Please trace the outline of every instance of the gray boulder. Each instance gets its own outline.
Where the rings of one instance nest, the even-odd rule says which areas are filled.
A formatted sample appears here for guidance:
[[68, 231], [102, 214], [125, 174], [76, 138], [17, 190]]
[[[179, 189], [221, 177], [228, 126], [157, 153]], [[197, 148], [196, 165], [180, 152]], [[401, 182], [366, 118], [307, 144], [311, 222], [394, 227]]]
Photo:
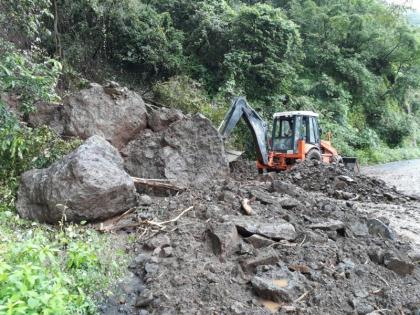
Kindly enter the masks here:
[[139, 132], [147, 127], [147, 113], [143, 99], [136, 93], [125, 88], [102, 86], [92, 83], [90, 88], [79, 91], [79, 92], [64, 99], [64, 106], [62, 115], [64, 126], [64, 135], [69, 136], [77, 136], [83, 139], [86, 139], [94, 135], [100, 136], [111, 142], [114, 146], [120, 149], [137, 135]]
[[189, 116], [173, 123], [166, 129], [160, 132], [146, 132], [129, 143], [121, 152], [125, 157], [125, 167], [129, 174], [136, 177], [151, 178], [159, 178], [172, 180], [183, 186], [196, 186], [206, 182], [211, 179], [226, 175], [229, 171], [223, 141], [217, 130], [216, 130], [208, 119], [198, 114], [191, 117]]
[[68, 221], [79, 222], [83, 220], [92, 221], [103, 220], [118, 214], [136, 205], [136, 197], [135, 188], [132, 178], [123, 170], [123, 160], [116, 149], [100, 136], [93, 136], [77, 149], [46, 169], [32, 170], [24, 173], [21, 178], [21, 184], [18, 192], [17, 209], [19, 214], [25, 218], [50, 223], [56, 223], [64, 217]]

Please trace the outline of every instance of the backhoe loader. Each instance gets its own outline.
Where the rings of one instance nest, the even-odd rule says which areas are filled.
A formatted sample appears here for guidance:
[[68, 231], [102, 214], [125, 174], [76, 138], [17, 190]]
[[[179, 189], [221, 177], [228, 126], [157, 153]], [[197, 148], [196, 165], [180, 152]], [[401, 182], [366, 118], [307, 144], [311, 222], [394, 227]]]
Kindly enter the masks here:
[[[321, 130], [318, 123], [318, 114], [311, 111], [296, 111], [278, 112], [273, 115], [273, 121], [271, 138], [269, 137], [267, 124], [259, 114], [249, 105], [244, 97], [238, 97], [233, 100], [232, 104], [218, 130], [225, 140], [231, 133], [242, 117], [250, 129], [253, 136], [256, 148], [257, 158], [257, 167], [260, 174], [265, 170], [270, 171], [278, 171], [287, 170], [296, 163], [305, 160], [317, 160], [324, 163], [342, 163], [348, 168], [354, 170], [357, 165], [356, 158], [348, 157], [341, 157], [336, 150], [331, 144], [331, 139], [327, 140], [321, 140]], [[231, 153], [230, 160], [233, 160], [241, 153], [236, 151], [227, 152]]]

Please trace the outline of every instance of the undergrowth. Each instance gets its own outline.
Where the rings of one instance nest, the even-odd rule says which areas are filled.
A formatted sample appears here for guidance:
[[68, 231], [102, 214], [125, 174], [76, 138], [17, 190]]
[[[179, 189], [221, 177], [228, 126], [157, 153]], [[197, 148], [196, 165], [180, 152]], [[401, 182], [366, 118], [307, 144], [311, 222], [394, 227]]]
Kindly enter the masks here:
[[111, 240], [108, 236], [99, 234], [91, 229], [78, 225], [67, 225], [56, 228], [20, 219], [13, 211], [8, 210], [0, 212], [0, 278], [0, 314], [96, 314], [96, 302], [93, 298], [94, 294], [105, 294], [105, 290], [111, 285], [113, 280], [121, 276], [127, 264], [123, 251], [116, 251], [113, 247]]

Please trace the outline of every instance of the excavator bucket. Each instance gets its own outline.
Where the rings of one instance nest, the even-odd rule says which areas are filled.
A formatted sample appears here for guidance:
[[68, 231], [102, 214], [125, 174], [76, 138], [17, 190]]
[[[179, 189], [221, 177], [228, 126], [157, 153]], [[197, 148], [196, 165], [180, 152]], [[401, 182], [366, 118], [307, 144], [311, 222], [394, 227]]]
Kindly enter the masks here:
[[342, 160], [345, 167], [346, 168], [350, 170], [355, 172], [359, 172], [360, 171], [359, 166], [357, 162], [357, 158], [353, 157], [342, 157]]
[[237, 160], [244, 152], [242, 151], [238, 151], [227, 149], [226, 148], [225, 152], [229, 163]]

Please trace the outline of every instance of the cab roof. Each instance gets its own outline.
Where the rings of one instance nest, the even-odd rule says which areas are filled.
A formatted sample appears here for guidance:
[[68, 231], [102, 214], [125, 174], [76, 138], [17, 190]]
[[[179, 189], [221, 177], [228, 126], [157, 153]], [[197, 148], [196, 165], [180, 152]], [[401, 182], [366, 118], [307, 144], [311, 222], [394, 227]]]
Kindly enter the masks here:
[[286, 111], [284, 112], [278, 112], [273, 115], [273, 118], [283, 117], [300, 116], [308, 116], [317, 117], [320, 115], [312, 111]]

